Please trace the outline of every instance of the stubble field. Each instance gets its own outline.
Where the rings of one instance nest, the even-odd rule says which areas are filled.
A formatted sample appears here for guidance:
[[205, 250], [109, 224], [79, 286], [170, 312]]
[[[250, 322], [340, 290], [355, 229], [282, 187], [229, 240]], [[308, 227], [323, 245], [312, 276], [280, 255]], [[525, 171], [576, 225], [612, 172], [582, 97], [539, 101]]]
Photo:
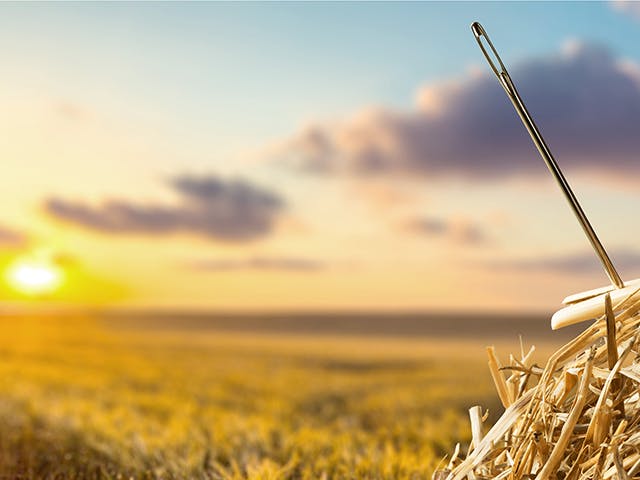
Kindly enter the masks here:
[[[20, 317], [0, 319], [0, 478], [65, 478], [357, 479], [425, 479], [456, 442], [470, 439], [466, 410], [475, 403], [486, 407], [493, 418], [501, 412], [486, 365], [483, 346], [493, 342], [505, 361], [509, 352], [519, 350], [518, 338], [501, 330], [454, 334], [456, 329], [474, 329], [462, 320], [452, 332], [429, 335], [412, 330], [401, 335], [377, 332], [375, 325], [358, 335], [357, 328], [254, 328], [256, 320], [237, 319], [222, 324], [200, 319], [186, 321], [87, 317]], [[537, 340], [540, 361], [565, 337]], [[406, 323], [396, 322], [398, 331], [406, 330]], [[378, 319], [387, 329], [389, 320]]]

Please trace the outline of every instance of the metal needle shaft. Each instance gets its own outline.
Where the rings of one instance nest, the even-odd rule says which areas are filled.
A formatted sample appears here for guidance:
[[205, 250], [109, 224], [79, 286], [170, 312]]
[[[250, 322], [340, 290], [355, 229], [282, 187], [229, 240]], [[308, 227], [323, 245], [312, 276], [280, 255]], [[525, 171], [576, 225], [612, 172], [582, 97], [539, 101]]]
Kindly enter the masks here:
[[[470, 26], [478, 44], [489, 64], [512, 103], [548, 168], [556, 180], [601, 262], [612, 284], [619, 288], [623, 288], [624, 284], [578, 201], [535, 123], [525, 106], [517, 90], [495, 48], [483, 28], [477, 21]], [[488, 46], [489, 50], [485, 47], [483, 39]]]

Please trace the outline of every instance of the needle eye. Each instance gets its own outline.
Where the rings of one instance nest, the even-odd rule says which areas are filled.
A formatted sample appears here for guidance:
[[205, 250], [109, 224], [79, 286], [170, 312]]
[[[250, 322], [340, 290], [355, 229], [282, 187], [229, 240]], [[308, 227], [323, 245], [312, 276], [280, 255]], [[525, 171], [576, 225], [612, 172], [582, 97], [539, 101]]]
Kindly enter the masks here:
[[471, 25], [471, 29], [481, 50], [494, 73], [499, 77], [503, 74], [507, 74], [506, 68], [486, 32], [479, 22], [475, 22]]

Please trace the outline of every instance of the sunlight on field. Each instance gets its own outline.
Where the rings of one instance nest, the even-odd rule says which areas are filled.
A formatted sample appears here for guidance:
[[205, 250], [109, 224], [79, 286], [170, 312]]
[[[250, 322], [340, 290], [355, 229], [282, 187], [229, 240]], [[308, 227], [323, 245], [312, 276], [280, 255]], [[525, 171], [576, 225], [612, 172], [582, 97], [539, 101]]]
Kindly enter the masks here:
[[90, 319], [6, 319], [0, 325], [0, 471], [5, 474], [62, 475], [56, 478], [117, 478], [119, 474], [139, 478], [306, 478], [425, 478], [456, 441], [469, 438], [466, 409], [477, 402], [497, 413], [496, 400], [479, 343], [401, 339], [279, 335], [176, 331], [160, 333], [147, 330], [109, 329]]

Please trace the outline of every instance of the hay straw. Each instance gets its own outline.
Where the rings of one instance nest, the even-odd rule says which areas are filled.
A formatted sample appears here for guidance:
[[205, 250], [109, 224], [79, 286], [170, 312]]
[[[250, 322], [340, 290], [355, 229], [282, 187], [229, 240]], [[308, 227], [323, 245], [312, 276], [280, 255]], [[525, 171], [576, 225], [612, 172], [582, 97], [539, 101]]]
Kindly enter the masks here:
[[[505, 411], [491, 429], [483, 435], [481, 407], [472, 407], [469, 412], [473, 439], [465, 459], [458, 449], [446, 469], [437, 471], [432, 478], [449, 480], [518, 479], [541, 480], [640, 479], [640, 348], [638, 344], [638, 328], [640, 324], [640, 300], [636, 292], [616, 305], [606, 305], [606, 314], [550, 356], [543, 370], [532, 364], [532, 348], [526, 355], [521, 347], [520, 359], [512, 356], [508, 366], [502, 367], [493, 347], [487, 349], [489, 369]], [[504, 371], [510, 371], [510, 376], [505, 380]]]

